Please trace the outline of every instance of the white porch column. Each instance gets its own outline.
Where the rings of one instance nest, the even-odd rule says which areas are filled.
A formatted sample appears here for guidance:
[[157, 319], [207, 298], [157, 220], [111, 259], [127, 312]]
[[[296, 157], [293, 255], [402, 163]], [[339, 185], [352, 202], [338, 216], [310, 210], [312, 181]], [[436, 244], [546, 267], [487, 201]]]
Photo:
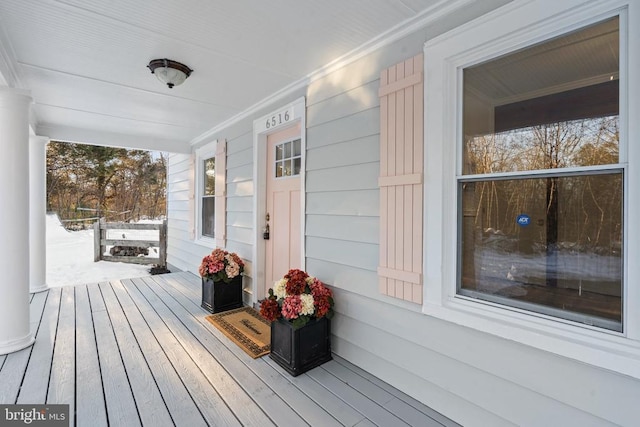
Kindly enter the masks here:
[[0, 202], [0, 228], [2, 235], [2, 242], [0, 246], [0, 271], [2, 275], [0, 282], [0, 355], [17, 351], [30, 345], [35, 341], [30, 331], [29, 302], [29, 133], [29, 110], [32, 99], [27, 91], [4, 87], [0, 89]]
[[29, 286], [31, 294], [49, 289], [46, 283], [46, 146], [50, 139], [42, 136], [30, 136], [29, 141], [29, 216], [30, 220], [29, 227], [29, 244], [30, 256], [29, 263], [30, 267]]

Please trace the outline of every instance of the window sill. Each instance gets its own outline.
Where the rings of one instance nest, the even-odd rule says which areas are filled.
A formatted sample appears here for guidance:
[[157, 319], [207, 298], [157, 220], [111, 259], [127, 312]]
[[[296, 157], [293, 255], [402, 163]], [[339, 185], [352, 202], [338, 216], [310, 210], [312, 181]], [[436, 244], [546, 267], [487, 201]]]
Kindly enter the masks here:
[[215, 239], [215, 238], [201, 236], [199, 237], [194, 239], [194, 243], [204, 247], [214, 249], [216, 248]]
[[532, 347], [618, 373], [640, 379], [640, 342], [629, 339], [618, 333], [574, 324], [570, 322], [547, 318], [543, 315], [531, 314], [495, 306], [490, 303], [480, 302], [462, 297], [451, 297], [441, 305], [429, 303], [423, 305], [423, 313], [449, 322]]

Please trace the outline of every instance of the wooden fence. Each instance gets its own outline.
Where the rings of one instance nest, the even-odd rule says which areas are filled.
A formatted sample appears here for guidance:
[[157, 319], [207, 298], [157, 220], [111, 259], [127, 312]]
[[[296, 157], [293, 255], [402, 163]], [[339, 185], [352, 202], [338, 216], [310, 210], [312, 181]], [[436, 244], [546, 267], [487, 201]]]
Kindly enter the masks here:
[[[166, 267], [167, 240], [167, 223], [165, 219], [162, 223], [107, 223], [102, 219], [94, 223], [94, 261], [98, 261], [102, 260], [116, 262], [122, 262], [140, 264], [153, 264], [162, 267]], [[121, 256], [105, 254], [107, 246], [133, 247], [144, 248], [157, 248], [158, 253], [158, 257], [138, 256]], [[126, 238], [126, 234], [134, 230], [158, 230], [158, 238], [146, 240], [130, 239]], [[107, 238], [108, 234], [113, 235], [115, 232], [108, 233], [109, 230], [116, 230], [123, 235], [121, 239]]]

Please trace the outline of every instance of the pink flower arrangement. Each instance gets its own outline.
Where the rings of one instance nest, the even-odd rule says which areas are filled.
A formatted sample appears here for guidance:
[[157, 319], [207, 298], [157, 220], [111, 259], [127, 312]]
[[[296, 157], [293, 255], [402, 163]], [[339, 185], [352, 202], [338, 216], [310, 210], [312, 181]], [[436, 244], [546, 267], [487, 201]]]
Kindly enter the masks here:
[[334, 304], [332, 291], [319, 280], [298, 269], [291, 269], [284, 277], [275, 283], [273, 288], [269, 288], [267, 298], [261, 301], [260, 312], [263, 317], [270, 321], [274, 321], [281, 317], [293, 323], [295, 328], [303, 326], [313, 318], [332, 317], [333, 313], [332, 308]]
[[214, 249], [211, 254], [204, 257], [199, 268], [199, 272], [202, 278], [206, 279], [210, 279], [214, 281], [223, 281], [227, 283], [237, 276], [242, 274], [244, 270], [244, 263], [236, 253], [230, 253], [221, 249]]

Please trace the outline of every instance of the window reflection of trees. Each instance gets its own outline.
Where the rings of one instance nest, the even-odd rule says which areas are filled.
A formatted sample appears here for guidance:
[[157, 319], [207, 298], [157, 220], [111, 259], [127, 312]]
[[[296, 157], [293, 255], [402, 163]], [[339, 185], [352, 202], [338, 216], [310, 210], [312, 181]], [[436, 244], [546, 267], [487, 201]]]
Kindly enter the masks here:
[[[579, 244], [598, 245], [603, 237], [602, 231], [608, 218], [616, 218], [616, 222], [620, 221], [621, 192], [611, 191], [622, 184], [622, 175], [587, 175], [580, 178], [560, 178], [556, 176], [540, 179], [488, 180], [475, 183], [475, 225], [485, 229], [490, 228], [508, 233], [516, 233], [518, 226], [513, 219], [520, 213], [546, 206], [546, 216], [562, 209], [562, 215], [551, 219], [567, 223], [575, 223], [577, 227], [559, 227], [571, 236], [557, 236], [565, 240], [569, 238]], [[613, 164], [617, 164], [619, 147], [618, 116], [593, 119], [588, 119], [538, 126], [471, 138], [466, 145], [466, 174], [485, 174], [580, 167]], [[587, 232], [580, 224], [591, 224], [592, 232]], [[543, 181], [546, 187], [543, 192], [539, 188]]]
[[[536, 126], [470, 138], [466, 141], [464, 175], [475, 175], [469, 180], [461, 179], [463, 216], [462, 269], [462, 288], [499, 295], [511, 292], [524, 292], [518, 299], [620, 321], [621, 263], [623, 225], [623, 176], [619, 166], [619, 119], [615, 116]], [[562, 297], [570, 288], [582, 295], [584, 290], [600, 295], [596, 302], [587, 302], [594, 297], [580, 298], [579, 303]], [[531, 285], [562, 288], [559, 294], [536, 294]], [[531, 225], [519, 226], [515, 219], [524, 212], [531, 217]], [[516, 291], [514, 286], [527, 286], [527, 291], [522, 290]]]
[[619, 141], [619, 120], [617, 116], [587, 119], [536, 126], [513, 130], [500, 133], [477, 136], [468, 139], [465, 146], [465, 175], [538, 170], [613, 164], [618, 163]]

